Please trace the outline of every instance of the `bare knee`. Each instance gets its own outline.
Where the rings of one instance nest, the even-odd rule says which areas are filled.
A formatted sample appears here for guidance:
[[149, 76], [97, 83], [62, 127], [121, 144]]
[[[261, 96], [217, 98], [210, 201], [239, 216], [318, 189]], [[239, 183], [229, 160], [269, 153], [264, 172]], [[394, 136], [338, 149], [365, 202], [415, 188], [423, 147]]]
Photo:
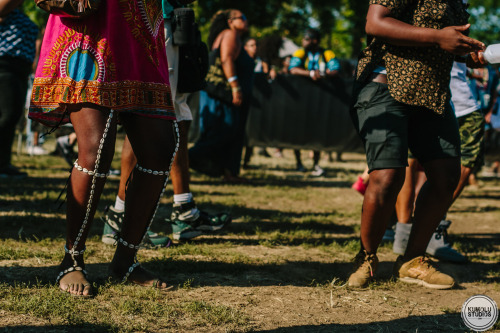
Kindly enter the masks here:
[[394, 169], [390, 169], [376, 170], [370, 173], [369, 192], [375, 195], [379, 196], [383, 198], [393, 197], [397, 197], [400, 190], [403, 185], [405, 178], [405, 168], [398, 168]]
[[431, 167], [426, 167], [426, 171], [428, 186], [432, 186], [432, 191], [437, 195], [444, 198], [451, 198], [454, 192], [458, 185], [461, 175], [461, 167], [459, 162], [453, 163], [453, 161], [448, 161], [442, 163], [431, 165]]
[[104, 139], [104, 141], [101, 145], [102, 133], [99, 135], [97, 134], [88, 136], [83, 139], [78, 139], [78, 164], [90, 170], [93, 170], [97, 162], [99, 165], [98, 171], [107, 172], [110, 168], [114, 152], [114, 141], [110, 138]]

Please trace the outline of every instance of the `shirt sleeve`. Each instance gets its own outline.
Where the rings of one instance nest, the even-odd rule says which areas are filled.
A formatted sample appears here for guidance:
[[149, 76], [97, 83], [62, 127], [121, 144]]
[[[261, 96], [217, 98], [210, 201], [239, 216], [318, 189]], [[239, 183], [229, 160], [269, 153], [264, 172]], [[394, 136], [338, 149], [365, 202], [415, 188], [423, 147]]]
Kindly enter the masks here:
[[396, 17], [403, 12], [408, 9], [409, 4], [413, 2], [415, 0], [370, 0], [370, 5], [374, 4], [381, 5], [389, 9], [390, 12]]
[[290, 60], [289, 70], [297, 67], [304, 68], [304, 66], [303, 59], [305, 55], [305, 51], [303, 49], [299, 49], [294, 52], [291, 59]]
[[330, 50], [326, 50], [324, 53], [324, 57], [326, 62], [326, 66], [329, 71], [341, 70], [340, 69], [340, 63], [338, 59], [336, 57], [334, 52]]

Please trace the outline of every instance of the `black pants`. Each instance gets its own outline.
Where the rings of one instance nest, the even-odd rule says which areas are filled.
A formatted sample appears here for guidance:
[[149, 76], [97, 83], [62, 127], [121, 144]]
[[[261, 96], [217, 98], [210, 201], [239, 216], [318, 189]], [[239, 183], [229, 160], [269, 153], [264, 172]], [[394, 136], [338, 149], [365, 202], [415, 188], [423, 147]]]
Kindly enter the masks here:
[[0, 57], [0, 169], [5, 167], [11, 163], [11, 152], [15, 131], [16, 125], [19, 119], [24, 113], [24, 109], [28, 85], [28, 78], [31, 71], [31, 64], [23, 60], [9, 57]]

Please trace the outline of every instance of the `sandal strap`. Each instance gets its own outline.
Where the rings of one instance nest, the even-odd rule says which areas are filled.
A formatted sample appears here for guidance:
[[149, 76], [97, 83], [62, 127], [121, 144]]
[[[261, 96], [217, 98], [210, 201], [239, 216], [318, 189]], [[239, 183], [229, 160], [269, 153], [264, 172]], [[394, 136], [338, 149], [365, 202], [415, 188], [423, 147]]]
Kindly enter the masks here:
[[124, 276], [122, 280], [122, 282], [126, 282], [128, 279], [128, 278], [133, 271], [136, 267], [140, 266], [140, 262], [136, 261], [135, 263], [130, 266], [127, 272]]
[[80, 271], [85, 275], [83, 276], [87, 277], [87, 271], [81, 267], [79, 266], [70, 266], [70, 267], [59, 272], [59, 274], [56, 279], [56, 283], [59, 283], [60, 279], [67, 274], [74, 271]]
[[154, 175], [158, 175], [160, 176], [167, 175], [167, 176], [169, 175], [169, 171], [158, 171], [150, 169], [145, 168], [141, 166], [138, 164], [136, 164], [136, 169], [137, 169], [142, 172]]
[[140, 248], [140, 243], [139, 245], [135, 245], [128, 242], [123, 239], [124, 238], [119, 237], [117, 240], [118, 243], [120, 243], [126, 247], [130, 248], [131, 249], [139, 250]]
[[78, 251], [74, 250], [74, 246], [70, 251], [67, 247], [67, 245], [64, 246], [65, 253], [69, 254], [73, 256], [83, 255], [86, 250], [86, 245], [82, 250]]

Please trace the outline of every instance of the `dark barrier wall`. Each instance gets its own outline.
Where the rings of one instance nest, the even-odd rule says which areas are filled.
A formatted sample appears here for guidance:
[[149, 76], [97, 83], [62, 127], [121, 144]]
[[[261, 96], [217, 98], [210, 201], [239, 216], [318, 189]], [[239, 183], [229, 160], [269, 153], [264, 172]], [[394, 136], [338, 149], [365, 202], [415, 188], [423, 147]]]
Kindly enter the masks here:
[[[255, 146], [309, 149], [329, 151], [363, 152], [362, 144], [354, 129], [348, 111], [353, 79], [327, 79], [315, 82], [308, 78], [290, 75], [279, 75], [274, 81], [268, 81], [266, 76], [258, 73], [255, 78], [252, 103], [247, 123], [247, 135], [249, 144]], [[198, 103], [198, 94], [190, 94], [189, 102], [194, 116], [189, 138], [190, 142], [196, 142], [199, 128]]]
[[314, 82], [308, 78], [291, 75], [281, 75], [272, 81], [268, 81], [265, 75], [259, 73], [255, 78], [252, 103], [247, 124], [247, 133], [249, 145], [258, 146], [310, 149], [326, 151], [363, 151], [362, 144], [355, 130], [349, 115], [349, 108], [353, 79], [330, 78]]

